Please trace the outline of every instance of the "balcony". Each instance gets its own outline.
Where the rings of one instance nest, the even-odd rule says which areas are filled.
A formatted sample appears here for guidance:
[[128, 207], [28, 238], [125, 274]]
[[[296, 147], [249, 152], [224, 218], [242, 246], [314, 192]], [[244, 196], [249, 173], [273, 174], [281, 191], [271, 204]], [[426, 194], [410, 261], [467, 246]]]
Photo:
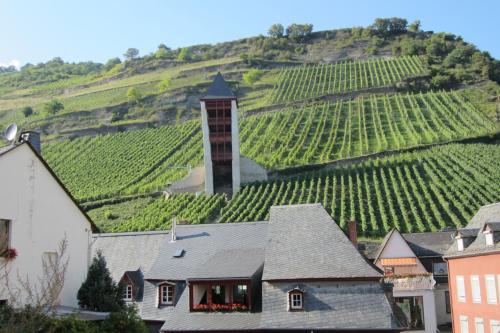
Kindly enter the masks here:
[[189, 286], [190, 294], [190, 310], [196, 312], [246, 312], [251, 310], [250, 281], [204, 281], [202, 282], [191, 282]]
[[210, 133], [209, 136], [209, 141], [212, 142], [230, 142], [231, 140], [231, 134], [230, 132], [226, 132], [224, 133]]
[[212, 161], [228, 161], [232, 160], [232, 153], [216, 153], [212, 152]]
[[208, 125], [231, 125], [231, 118], [229, 117], [223, 117], [219, 118], [208, 118]]
[[436, 282], [431, 274], [416, 274], [412, 275], [398, 275], [388, 276], [384, 277], [384, 283], [393, 285], [393, 291], [401, 291], [424, 290], [430, 290], [434, 289]]

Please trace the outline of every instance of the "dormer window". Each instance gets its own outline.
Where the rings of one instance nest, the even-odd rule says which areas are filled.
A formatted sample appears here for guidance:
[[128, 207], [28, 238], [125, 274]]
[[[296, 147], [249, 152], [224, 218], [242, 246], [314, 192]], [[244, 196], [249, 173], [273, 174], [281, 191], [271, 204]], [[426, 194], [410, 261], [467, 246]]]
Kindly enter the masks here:
[[489, 232], [485, 233], [485, 241], [487, 246], [493, 246], [494, 244], [494, 239], [493, 235], [494, 236], [493, 232]]
[[168, 283], [164, 283], [159, 285], [159, 304], [160, 306], [173, 305], [174, 297], [174, 285]]
[[298, 289], [293, 289], [288, 293], [289, 301], [289, 310], [292, 311], [299, 311], [304, 309], [304, 293], [302, 290]]
[[131, 302], [133, 299], [133, 288], [132, 284], [127, 284], [124, 286], [124, 290], [123, 297], [124, 301], [129, 302]]

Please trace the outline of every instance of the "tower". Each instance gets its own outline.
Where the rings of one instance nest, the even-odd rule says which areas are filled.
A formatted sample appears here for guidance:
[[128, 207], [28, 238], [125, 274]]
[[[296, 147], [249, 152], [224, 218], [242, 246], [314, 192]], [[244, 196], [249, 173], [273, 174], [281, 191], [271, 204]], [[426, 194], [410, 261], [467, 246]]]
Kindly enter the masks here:
[[240, 162], [239, 139], [237, 104], [237, 98], [231, 90], [220, 73], [218, 73], [206, 94], [200, 98], [203, 135], [205, 178], [205, 193], [212, 194], [229, 186], [234, 194], [239, 190], [240, 184]]

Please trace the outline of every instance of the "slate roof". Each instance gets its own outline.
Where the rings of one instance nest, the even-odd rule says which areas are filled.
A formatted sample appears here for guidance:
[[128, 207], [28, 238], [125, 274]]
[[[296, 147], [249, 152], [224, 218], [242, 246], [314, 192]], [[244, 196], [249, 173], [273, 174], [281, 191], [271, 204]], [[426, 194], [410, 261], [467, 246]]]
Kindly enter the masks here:
[[275, 206], [270, 209], [269, 230], [268, 234], [269, 242], [266, 247], [263, 280], [314, 279], [347, 279], [356, 277], [376, 279], [382, 277], [381, 273], [365, 260], [339, 227], [320, 204], [305, 204], [307, 205]]
[[231, 99], [235, 99], [236, 97], [224, 79], [221, 73], [218, 72], [213, 81], [206, 94], [199, 98], [203, 100], [218, 99], [224, 99], [222, 98]]
[[447, 250], [453, 242], [454, 238], [455, 231], [440, 231], [436, 232], [412, 233], [401, 234], [417, 257], [421, 258], [424, 257], [442, 257]]
[[93, 234], [92, 245], [92, 256], [95, 256], [98, 250], [101, 250], [107, 262], [107, 266], [115, 282], [119, 282], [125, 272], [130, 271], [137, 271], [139, 268], [143, 273], [149, 271], [162, 244], [167, 243], [170, 239], [170, 233], [166, 231], [153, 232], [140, 232], [120, 233], [98, 234]]
[[500, 254], [500, 238], [498, 234], [495, 238], [494, 245], [490, 247], [486, 245], [485, 237], [482, 231], [485, 224], [491, 221], [500, 221], [500, 202], [480, 207], [477, 213], [472, 218], [468, 225], [464, 229], [460, 229], [459, 232], [468, 236], [468, 242], [464, 242], [465, 248], [463, 251], [458, 251], [457, 244], [455, 240], [445, 254], [445, 258], [462, 257], [462, 256], [477, 255], [499, 252]]
[[[267, 236], [268, 222], [246, 222], [243, 223], [203, 224], [197, 225], [177, 225], [176, 230], [177, 238], [176, 242], [163, 242], [156, 259], [150, 270], [146, 271], [145, 279], [162, 280], [180, 280], [210, 277], [240, 277], [244, 275], [250, 277], [263, 264], [263, 252], [267, 242]], [[171, 257], [177, 249], [184, 249], [184, 255], [180, 258]], [[226, 276], [222, 276], [220, 269]], [[232, 266], [227, 265], [230, 261]], [[232, 256], [236, 256], [237, 260]]]

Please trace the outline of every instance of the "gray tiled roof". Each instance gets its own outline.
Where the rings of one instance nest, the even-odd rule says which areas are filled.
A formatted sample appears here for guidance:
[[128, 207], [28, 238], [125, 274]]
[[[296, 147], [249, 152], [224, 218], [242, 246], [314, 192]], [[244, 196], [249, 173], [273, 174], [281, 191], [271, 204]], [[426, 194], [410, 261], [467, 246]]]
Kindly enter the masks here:
[[162, 331], [198, 331], [209, 330], [214, 331], [221, 330], [236, 331], [246, 329], [255, 329], [259, 327], [261, 313], [244, 312], [218, 313], [190, 312], [189, 307], [189, 299], [187, 290], [181, 296], [176, 306], [163, 312], [165, 323], [162, 328]]
[[410, 247], [417, 257], [441, 257], [448, 249], [454, 240], [453, 237], [456, 231], [439, 231], [437, 232], [415, 233], [407, 233], [402, 235]]
[[458, 251], [457, 247], [457, 243], [455, 240], [453, 243], [445, 254], [447, 258], [462, 256], [483, 254], [495, 252], [500, 252], [500, 242], [497, 236], [493, 246], [487, 246], [486, 243], [484, 234], [482, 232], [484, 225], [490, 221], [496, 221], [500, 220], [500, 202], [491, 204], [481, 207], [464, 229], [458, 231], [467, 235], [467, 231], [470, 231], [469, 242], [465, 243], [466, 248], [462, 251]]
[[230, 98], [234, 98], [236, 97], [224, 79], [221, 73], [220, 72], [215, 76], [214, 80], [205, 95], [200, 98], [203, 99], [211, 99]]
[[300, 288], [304, 290], [304, 311], [287, 311], [287, 293], [295, 284], [263, 282], [263, 308], [260, 327], [266, 329], [347, 329], [351, 330], [358, 329], [388, 329], [397, 328], [398, 324], [394, 317], [390, 304], [380, 284], [375, 282], [361, 283], [343, 283], [337, 284], [333, 283], [320, 285], [313, 284], [301, 285]]
[[[214, 276], [222, 274], [216, 270], [221, 269], [229, 277], [233, 275], [247, 275], [254, 272], [262, 263], [263, 257], [262, 253], [266, 245], [268, 222], [245, 222], [243, 223], [185, 225], [178, 225], [176, 229], [177, 241], [173, 242], [168, 241], [164, 242], [158, 252], [158, 256], [150, 270], [145, 272], [145, 279], [172, 280], [183, 280], [191, 278], [203, 278], [207, 275]], [[177, 249], [184, 249], [184, 255], [180, 258], [171, 257]], [[230, 267], [223, 260], [229, 260], [234, 266]], [[240, 260], [235, 260], [230, 255], [235, 255]], [[212, 268], [209, 263], [214, 264]]]
[[269, 242], [266, 248], [263, 280], [338, 278], [348, 278], [359, 277], [378, 278], [383, 275], [368, 263], [365, 260], [339, 227], [320, 204], [307, 204], [305, 205], [281, 206], [272, 207], [270, 211], [269, 230], [268, 234]]
[[126, 271], [135, 271], [139, 269], [143, 272], [147, 272], [151, 267], [162, 244], [167, 243], [170, 239], [170, 235], [168, 231], [163, 231], [159, 232], [139, 232], [125, 233], [103, 234], [93, 234], [92, 255], [95, 256], [97, 250], [101, 250], [107, 262], [107, 266], [114, 280], [118, 282]]

